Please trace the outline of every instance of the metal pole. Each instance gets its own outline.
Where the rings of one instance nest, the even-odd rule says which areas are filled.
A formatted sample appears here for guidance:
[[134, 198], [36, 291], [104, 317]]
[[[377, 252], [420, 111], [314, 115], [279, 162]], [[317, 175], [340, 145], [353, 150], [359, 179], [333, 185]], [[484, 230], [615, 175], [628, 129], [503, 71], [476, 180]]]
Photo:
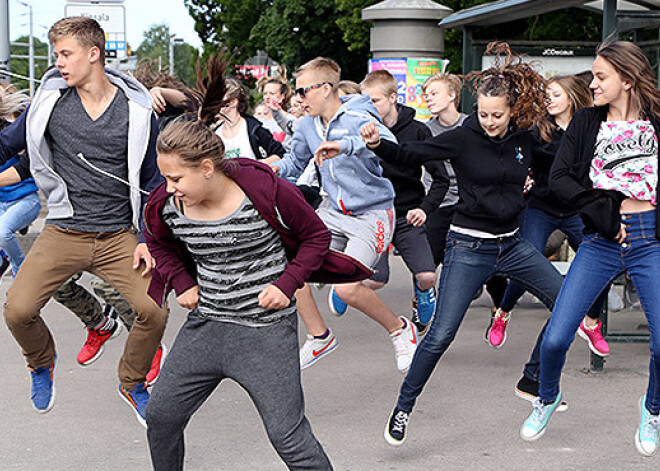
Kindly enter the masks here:
[[2, 71], [11, 71], [10, 62], [9, 16], [9, 0], [0, 0], [0, 81], [9, 81], [10, 79], [9, 75], [2, 73]]
[[174, 35], [170, 35], [169, 48], [169, 74], [170, 76], [174, 76]]
[[30, 96], [33, 97], [35, 90], [35, 72], [34, 49], [33, 20], [33, 10], [32, 5], [26, 4], [29, 9], [29, 71], [29, 88]]
[[[617, 20], [616, 16], [617, 10], [617, 0], [603, 0], [603, 24], [602, 37], [603, 41], [607, 40], [611, 36], [615, 36], [617, 31]], [[613, 37], [609, 39], [617, 39]]]

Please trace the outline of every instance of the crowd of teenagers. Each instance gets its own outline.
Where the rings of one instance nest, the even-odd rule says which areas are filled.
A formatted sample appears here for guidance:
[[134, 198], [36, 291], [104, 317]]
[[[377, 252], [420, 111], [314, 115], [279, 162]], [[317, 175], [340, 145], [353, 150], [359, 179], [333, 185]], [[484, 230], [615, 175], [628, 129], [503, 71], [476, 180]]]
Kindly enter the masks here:
[[[146, 428], [154, 470], [183, 470], [185, 428], [194, 413], [224, 379], [232, 379], [247, 391], [263, 422], [270, 442], [289, 469], [323, 470], [333, 468], [305, 415], [301, 371], [338, 349], [339, 342], [322, 317], [312, 288], [328, 284], [328, 310], [340, 317], [352, 306], [382, 326], [392, 341], [397, 371], [406, 375], [383, 435], [395, 447], [405, 442], [413, 408], [441, 357], [452, 343], [472, 300], [485, 284], [493, 302], [484, 339], [494, 348], [502, 348], [514, 305], [527, 290], [549, 309], [514, 394], [534, 404], [519, 433], [525, 441], [542, 437], [554, 412], [567, 408], [559, 384], [566, 353], [578, 332], [597, 356], [610, 354], [598, 318], [614, 280], [625, 273], [637, 289], [651, 335], [648, 389], [639, 401], [640, 419], [634, 442], [646, 457], [657, 451], [660, 405], [660, 247], [657, 203], [660, 100], [649, 61], [636, 45], [621, 41], [606, 42], [598, 49], [591, 73], [546, 79], [502, 42], [490, 44], [487, 52], [499, 58], [491, 68], [461, 77], [437, 72], [421, 88], [432, 117], [426, 124], [416, 120], [414, 110], [397, 102], [397, 81], [388, 71], [372, 71], [359, 83], [342, 80], [338, 64], [321, 56], [298, 67], [293, 90], [283, 69], [258, 83], [262, 98], [251, 116], [249, 91], [229, 73], [227, 61], [214, 57], [197, 67], [197, 82], [193, 88], [144, 61], [130, 77], [104, 66], [104, 32], [94, 19], [79, 17], [60, 20], [48, 32], [57, 62], [45, 74], [33, 101], [10, 85], [0, 89], [0, 271], [11, 269], [13, 278], [4, 307], [5, 322], [25, 356], [31, 379], [31, 402], [39, 414], [54, 407], [57, 351], [40, 311], [51, 297], [73, 311], [87, 327], [87, 339], [76, 360], [85, 367], [100, 357], [108, 341], [127, 329], [128, 336], [118, 368], [120, 394]], [[411, 276], [412, 307], [407, 316], [396, 314], [377, 293], [388, 284], [390, 248], [400, 254]], [[551, 232], [562, 230], [576, 254], [564, 279], [543, 252]], [[168, 317], [167, 297], [173, 291], [177, 302], [190, 312], [168, 353], [161, 341]], [[40, 214], [39, 190], [48, 206], [46, 225], [25, 257], [14, 234], [27, 228]], [[477, 104], [470, 115], [459, 112], [463, 84], [473, 89]], [[82, 272], [93, 274], [92, 288], [103, 304], [79, 282]], [[302, 347], [298, 342], [298, 315], [307, 331]]]

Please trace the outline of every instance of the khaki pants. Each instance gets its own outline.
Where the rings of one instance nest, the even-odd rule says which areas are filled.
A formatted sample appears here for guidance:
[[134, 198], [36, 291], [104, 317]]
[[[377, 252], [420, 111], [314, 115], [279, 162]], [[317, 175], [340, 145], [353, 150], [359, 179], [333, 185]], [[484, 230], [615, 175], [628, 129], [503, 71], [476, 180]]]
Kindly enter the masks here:
[[51, 364], [55, 354], [54, 339], [39, 313], [42, 308], [61, 285], [79, 271], [87, 271], [100, 277], [115, 287], [128, 302], [137, 314], [134, 325], [129, 334], [118, 369], [120, 382], [126, 389], [133, 390], [136, 384], [144, 382], [154, 355], [162, 337], [167, 319], [167, 308], [161, 309], [147, 294], [150, 277], [141, 277], [143, 265], [136, 271], [132, 267], [134, 251], [138, 241], [137, 236], [126, 230], [110, 233], [87, 233], [46, 225], [21, 266], [20, 270], [7, 294], [4, 313], [6, 322], [12, 334], [21, 347], [29, 365], [34, 368]]

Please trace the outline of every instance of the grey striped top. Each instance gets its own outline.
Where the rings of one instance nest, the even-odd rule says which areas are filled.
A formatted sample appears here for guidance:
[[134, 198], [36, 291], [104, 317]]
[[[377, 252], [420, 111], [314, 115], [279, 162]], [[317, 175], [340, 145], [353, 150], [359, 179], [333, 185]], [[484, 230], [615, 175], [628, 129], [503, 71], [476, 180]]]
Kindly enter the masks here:
[[270, 325], [295, 312], [295, 303], [282, 310], [267, 310], [258, 305], [258, 294], [281, 275], [287, 262], [283, 243], [278, 233], [260, 216], [247, 196], [234, 213], [223, 219], [214, 221], [200, 221], [187, 218], [174, 204], [174, 198], [170, 197], [163, 209], [163, 219], [176, 237], [183, 241], [196, 263], [198, 272], [199, 302], [197, 310], [190, 314], [215, 320], [251, 326]]

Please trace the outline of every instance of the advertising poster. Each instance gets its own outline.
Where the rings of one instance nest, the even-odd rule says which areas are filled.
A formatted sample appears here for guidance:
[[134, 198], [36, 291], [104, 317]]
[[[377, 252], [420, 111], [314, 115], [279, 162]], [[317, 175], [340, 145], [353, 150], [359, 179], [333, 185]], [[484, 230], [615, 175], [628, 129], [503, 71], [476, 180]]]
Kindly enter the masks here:
[[387, 70], [397, 79], [398, 87], [398, 102], [411, 107], [416, 110], [416, 118], [420, 120], [426, 120], [431, 116], [422, 97], [421, 86], [426, 79], [435, 73], [444, 71], [449, 61], [441, 59], [407, 58], [388, 58], [386, 59], [371, 59], [369, 62], [369, 72], [377, 70]]
[[406, 104], [407, 76], [408, 70], [406, 58], [390, 58], [386, 59], [370, 59], [368, 70], [370, 72], [378, 70], [387, 70], [397, 79], [398, 98], [397, 103]]
[[422, 85], [427, 78], [438, 72], [444, 72], [445, 68], [449, 61], [440, 59], [408, 58], [407, 63], [406, 90], [406, 99], [405, 104], [415, 109], [417, 119], [424, 121], [430, 119], [430, 113], [422, 96]]

